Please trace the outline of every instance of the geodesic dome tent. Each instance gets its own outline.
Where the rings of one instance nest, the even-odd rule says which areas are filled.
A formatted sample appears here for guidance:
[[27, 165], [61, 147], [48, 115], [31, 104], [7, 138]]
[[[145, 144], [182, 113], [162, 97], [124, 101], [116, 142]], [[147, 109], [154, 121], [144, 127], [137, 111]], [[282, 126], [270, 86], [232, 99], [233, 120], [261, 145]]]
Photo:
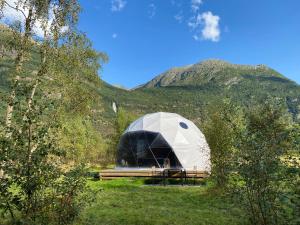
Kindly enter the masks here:
[[122, 135], [118, 148], [117, 157], [117, 163], [118, 167], [151, 168], [151, 167], [162, 168], [179, 168], [199, 170], [209, 172], [211, 171], [210, 154], [210, 149], [203, 134], [202, 133], [193, 122], [177, 114], [173, 113], [158, 112], [156, 113], [148, 114], [138, 119], [131, 124]]

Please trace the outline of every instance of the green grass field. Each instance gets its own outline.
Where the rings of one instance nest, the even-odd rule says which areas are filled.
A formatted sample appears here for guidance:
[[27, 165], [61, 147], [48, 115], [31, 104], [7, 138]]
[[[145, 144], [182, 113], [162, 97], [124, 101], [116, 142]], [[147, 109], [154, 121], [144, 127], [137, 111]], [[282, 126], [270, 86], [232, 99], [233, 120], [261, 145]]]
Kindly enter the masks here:
[[90, 187], [94, 190], [103, 189], [97, 196], [95, 202], [84, 210], [76, 223], [78, 225], [108, 225], [133, 224], [137, 225], [154, 224], [186, 225], [201, 224], [214, 224], [219, 225], [228, 224], [232, 225], [237, 224], [245, 224], [246, 220], [240, 208], [234, 205], [232, 201], [227, 197], [211, 188], [209, 184], [203, 184], [199, 186], [158, 186], [144, 185], [143, 179], [122, 179], [110, 181], [89, 181]]

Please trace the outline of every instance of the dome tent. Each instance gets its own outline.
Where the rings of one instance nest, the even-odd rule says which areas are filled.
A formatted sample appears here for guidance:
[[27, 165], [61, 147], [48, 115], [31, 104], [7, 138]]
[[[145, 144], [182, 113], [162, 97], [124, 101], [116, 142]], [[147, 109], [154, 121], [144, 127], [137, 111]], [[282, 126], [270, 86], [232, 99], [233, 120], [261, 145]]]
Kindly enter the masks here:
[[194, 123], [177, 114], [173, 113], [158, 112], [158, 113], [147, 114], [133, 122], [122, 135], [118, 148], [117, 159], [117, 165], [120, 167], [148, 168], [155, 167], [162, 168], [167, 167], [176, 168], [193, 169], [210, 172], [211, 168], [210, 157], [210, 150], [204, 136]]

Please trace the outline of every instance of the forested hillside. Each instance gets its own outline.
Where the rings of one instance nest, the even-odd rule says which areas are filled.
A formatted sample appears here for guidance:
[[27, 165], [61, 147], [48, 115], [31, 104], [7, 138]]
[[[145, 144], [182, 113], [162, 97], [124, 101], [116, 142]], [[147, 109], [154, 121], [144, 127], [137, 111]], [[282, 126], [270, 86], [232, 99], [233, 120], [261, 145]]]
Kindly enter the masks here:
[[[109, 104], [114, 101], [131, 112], [138, 114], [142, 114], [146, 112], [161, 111], [169, 111], [179, 113], [199, 123], [206, 110], [206, 106], [221, 99], [230, 98], [235, 102], [243, 106], [249, 106], [259, 104], [269, 97], [279, 99], [286, 103], [287, 109], [291, 112], [295, 119], [299, 119], [300, 93], [300, 86], [274, 70], [263, 65], [253, 66], [231, 64], [220, 60], [209, 60], [190, 66], [172, 69], [158, 76], [139, 88], [128, 91], [117, 88], [103, 82], [103, 88], [98, 91], [106, 103], [106, 107], [109, 108]], [[112, 116], [107, 114], [108, 119]]]
[[[176, 112], [192, 120], [201, 126], [201, 122], [207, 113], [207, 107], [215, 102], [229, 97], [236, 103], [242, 106], [254, 106], [263, 102], [269, 97], [283, 101], [295, 120], [299, 120], [300, 104], [300, 86], [274, 70], [263, 65], [253, 66], [232, 64], [219, 60], [208, 60], [193, 65], [168, 70], [147, 83], [133, 90], [127, 90], [115, 87], [103, 81], [89, 78], [83, 75], [78, 77], [77, 82], [67, 89], [70, 96], [66, 100], [74, 101], [75, 111], [71, 108], [65, 110], [64, 122], [65, 126], [63, 140], [67, 147], [78, 152], [77, 157], [89, 154], [88, 158], [99, 162], [114, 150], [108, 147], [116, 132], [116, 119], [117, 115], [112, 108], [113, 103], [122, 108], [134, 118], [147, 113], [159, 111]], [[0, 91], [2, 100], [6, 98], [11, 83], [7, 72], [11, 65], [15, 52], [9, 48], [10, 33], [7, 28], [2, 26], [0, 40], [1, 57], [0, 72]], [[33, 55], [32, 59], [26, 66], [31, 70], [35, 71], [35, 65], [39, 58], [38, 46], [32, 49]], [[5, 101], [1, 101], [2, 119], [4, 115]], [[51, 94], [55, 97], [62, 96], [61, 90]]]

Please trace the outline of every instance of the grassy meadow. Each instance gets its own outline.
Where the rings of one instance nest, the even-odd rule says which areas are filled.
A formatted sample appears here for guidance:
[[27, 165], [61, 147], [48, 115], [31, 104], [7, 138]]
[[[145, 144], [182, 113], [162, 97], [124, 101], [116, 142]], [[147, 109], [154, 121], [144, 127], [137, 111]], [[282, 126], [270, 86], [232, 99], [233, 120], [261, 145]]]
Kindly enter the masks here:
[[168, 224], [177, 225], [187, 224], [191, 225], [196, 224], [198, 225], [203, 224], [226, 224], [230, 225], [239, 224], [245, 224], [246, 221], [240, 208], [233, 203], [230, 199], [220, 192], [212, 188], [210, 182], [195, 186], [168, 185], [166, 186], [160, 185], [145, 185], [145, 180], [141, 179], [120, 179], [108, 181], [89, 181], [89, 185], [94, 194], [98, 190], [102, 190], [95, 198], [95, 202], [84, 210], [79, 217], [75, 224], [80, 225], [104, 225], [133, 224], [138, 225], [155, 224], [159, 225]]

